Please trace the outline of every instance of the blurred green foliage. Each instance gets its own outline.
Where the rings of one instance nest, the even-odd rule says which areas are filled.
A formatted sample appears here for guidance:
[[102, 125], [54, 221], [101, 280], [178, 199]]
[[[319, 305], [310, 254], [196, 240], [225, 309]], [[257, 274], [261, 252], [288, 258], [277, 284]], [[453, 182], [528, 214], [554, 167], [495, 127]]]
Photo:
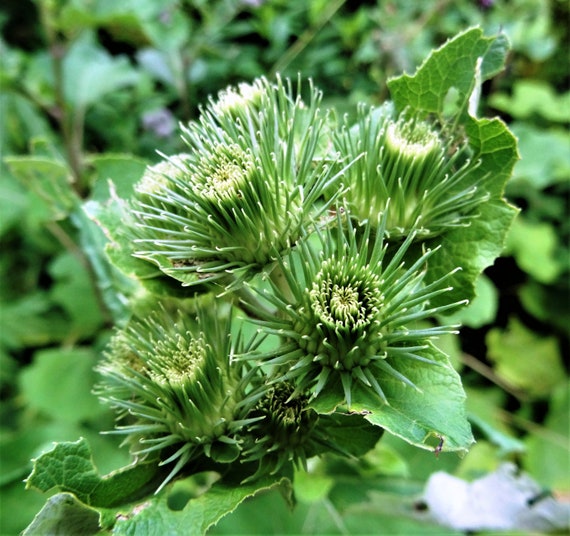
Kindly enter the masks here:
[[[15, 534], [27, 527], [45, 500], [40, 494], [24, 490], [23, 480], [30, 472], [32, 460], [54, 442], [88, 437], [101, 475], [127, 463], [127, 456], [111, 436], [100, 436], [98, 431], [112, 428], [112, 416], [92, 397], [93, 369], [114, 323], [121, 323], [125, 313], [119, 289], [128, 293], [129, 281], [115, 271], [103, 256], [104, 235], [81, 210], [84, 201], [106, 199], [108, 177], [120, 188], [128, 188], [160, 153], [171, 154], [181, 149], [176, 123], [196, 117], [199, 103], [231, 83], [277, 73], [310, 76], [325, 92], [325, 104], [349, 112], [359, 100], [377, 104], [387, 97], [386, 79], [403, 71], [412, 72], [429, 51], [459, 31], [477, 23], [490, 35], [502, 30], [513, 44], [506, 71], [483, 87], [481, 106], [486, 116], [501, 115], [518, 138], [521, 157], [506, 193], [522, 209], [503, 255], [478, 283], [479, 295], [458, 318], [465, 326], [457, 339], [442, 341], [463, 377], [478, 443], [464, 460], [415, 450], [396, 438], [387, 438], [359, 464], [326, 459], [311, 466], [310, 478], [296, 478], [297, 509], [289, 512], [276, 490], [246, 503], [213, 530], [218, 533], [372, 533], [381, 525], [385, 533], [418, 533], [418, 524], [404, 515], [429, 474], [441, 468], [469, 478], [494, 469], [504, 458], [516, 461], [544, 486], [567, 497], [570, 490], [568, 439], [568, 375], [570, 344], [570, 225], [568, 201], [570, 192], [569, 71], [567, 52], [570, 42], [569, 6], [564, 0], [427, 1], [265, 0], [95, 0], [5, 0], [0, 8], [0, 156], [0, 236], [3, 254], [0, 259], [0, 457], [0, 533]], [[442, 534], [442, 528], [420, 528]]]

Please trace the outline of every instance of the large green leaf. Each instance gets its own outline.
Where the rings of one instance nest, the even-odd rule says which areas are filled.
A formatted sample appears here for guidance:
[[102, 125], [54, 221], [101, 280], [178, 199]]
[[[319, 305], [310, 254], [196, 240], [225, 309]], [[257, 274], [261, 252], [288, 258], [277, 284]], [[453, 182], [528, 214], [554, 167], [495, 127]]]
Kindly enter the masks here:
[[436, 297], [431, 301], [435, 305], [443, 304], [459, 300], [472, 300], [475, 296], [477, 279], [483, 270], [493, 263], [503, 250], [508, 231], [518, 212], [513, 206], [502, 200], [497, 200], [483, 204], [479, 211], [479, 215], [471, 223], [469, 227], [458, 228], [442, 236], [439, 241], [441, 248], [431, 259], [427, 275], [427, 280], [437, 280], [458, 267], [462, 268], [445, 281], [453, 288], [450, 292], [440, 297]]
[[[112, 518], [118, 520], [113, 530], [114, 534], [128, 535], [173, 534], [201, 535], [222, 517], [236, 508], [241, 502], [263, 490], [279, 488], [287, 499], [292, 497], [290, 480], [279, 475], [265, 477], [250, 483], [216, 481], [204, 494], [189, 500], [182, 509], [175, 510], [170, 506], [169, 495], [172, 485], [167, 486], [161, 493], [153, 496], [149, 494], [161, 483], [155, 479], [165, 476], [159, 474], [156, 464], [149, 463], [130, 466], [101, 477], [94, 465], [90, 448], [84, 438], [74, 442], [57, 443], [52, 450], [43, 454], [35, 461], [33, 470], [26, 482], [27, 488], [34, 488], [44, 492], [55, 490], [71, 493], [84, 504], [96, 508], [117, 508], [117, 514]], [[145, 501], [133, 503], [143, 497], [147, 497]], [[132, 503], [122, 508], [117, 505]], [[90, 510], [84, 513], [90, 516]]]
[[50, 498], [31, 523], [22, 534], [22, 536], [40, 536], [48, 534], [56, 534], [63, 535], [80, 534], [85, 536], [99, 533], [99, 513], [95, 510], [83, 504], [75, 498], [75, 496], [69, 493], [59, 493]]
[[473, 159], [479, 161], [478, 175], [482, 178], [477, 186], [485, 188], [493, 198], [501, 197], [504, 192], [506, 182], [511, 176], [515, 165], [519, 158], [516, 139], [501, 119], [497, 118], [489, 119], [485, 118], [477, 119], [470, 116], [465, 120], [464, 126], [471, 146], [474, 151]]
[[33, 488], [46, 492], [55, 489], [59, 491], [72, 493], [82, 502], [93, 507], [110, 507], [133, 499], [153, 478], [157, 472], [156, 464], [142, 463], [116, 471], [104, 477], [100, 476], [93, 462], [91, 450], [86, 440], [82, 438], [74, 442], [68, 442], [56, 443], [53, 449], [43, 454], [35, 460], [33, 470], [26, 482], [26, 488]]
[[[412, 444], [425, 449], [434, 449], [443, 438], [441, 448], [446, 451], [455, 451], [466, 452], [474, 441], [464, 408], [465, 396], [459, 375], [450, 365], [445, 355], [433, 348], [429, 357], [437, 364], [431, 364], [404, 358], [398, 365], [398, 371], [415, 385], [416, 389], [389, 375], [377, 379], [389, 403], [384, 403], [374, 392], [359, 385], [354, 387], [351, 411], [362, 414], [371, 423], [382, 428]], [[331, 412], [343, 398], [341, 385], [337, 385], [318, 397], [312, 405], [320, 412]]]
[[440, 305], [457, 300], [471, 300], [475, 295], [475, 284], [480, 273], [491, 264], [502, 251], [509, 228], [518, 211], [504, 200], [503, 195], [507, 182], [519, 157], [515, 138], [501, 119], [476, 119], [469, 101], [478, 84], [494, 75], [502, 69], [508, 47], [506, 36], [484, 37], [480, 28], [472, 28], [460, 34], [432, 53], [412, 76], [405, 74], [388, 82], [391, 95], [398, 109], [407, 108], [418, 113], [434, 113], [442, 117], [447, 110], [449, 94], [454, 94], [457, 100], [455, 110], [447, 120], [461, 125], [474, 153], [472, 157], [478, 164], [472, 185], [482, 192], [482, 201], [477, 210], [477, 214], [468, 227], [455, 228], [429, 242], [431, 247], [441, 246], [441, 250], [433, 257], [428, 269], [427, 280], [433, 281], [460, 267], [448, 281], [453, 291], [435, 299], [433, 304]]
[[224, 516], [233, 511], [246, 499], [252, 497], [262, 491], [278, 488], [288, 497], [291, 493], [291, 482], [285, 477], [266, 477], [252, 483], [235, 485], [228, 485], [218, 481], [208, 491], [196, 498], [191, 499], [182, 510], [174, 511], [168, 506], [168, 498], [164, 495], [136, 506], [129, 513], [124, 513], [114, 527], [113, 534], [128, 536], [145, 536], [151, 534], [183, 534], [189, 536], [201, 536]]
[[371, 426], [362, 416], [355, 414], [346, 414], [337, 412], [329, 415], [321, 415], [320, 420], [320, 424], [327, 430], [327, 439], [332, 443], [342, 448], [345, 453], [355, 457], [362, 456], [375, 447], [381, 436], [383, 431], [374, 426]]
[[420, 111], [443, 115], [451, 94], [456, 98], [455, 107], [460, 114], [466, 111], [469, 99], [477, 84], [492, 77], [502, 70], [509, 45], [506, 35], [502, 34], [495, 37], [484, 37], [481, 28], [471, 28], [453, 38], [428, 56], [413, 76], [405, 74], [390, 80], [388, 84], [391, 96], [398, 110], [408, 107], [415, 111]]

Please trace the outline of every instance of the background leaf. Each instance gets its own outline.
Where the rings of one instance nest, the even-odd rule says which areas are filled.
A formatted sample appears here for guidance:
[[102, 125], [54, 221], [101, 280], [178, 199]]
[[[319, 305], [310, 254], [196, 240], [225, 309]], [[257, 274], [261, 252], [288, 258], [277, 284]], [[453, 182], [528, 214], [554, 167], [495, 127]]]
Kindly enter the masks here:
[[518, 217], [510, 230], [507, 241], [507, 252], [511, 253], [515, 258], [519, 267], [538, 281], [542, 283], [551, 283], [557, 280], [564, 268], [561, 259], [557, 259], [558, 247], [558, 238], [553, 227], [545, 222], [539, 223], [534, 223]]
[[490, 105], [500, 110], [505, 111], [517, 119], [530, 118], [534, 113], [550, 121], [563, 123], [570, 121], [570, 91], [558, 96], [551, 86], [543, 81], [522, 79], [514, 83], [512, 97], [502, 93], [495, 93], [490, 100]]
[[66, 217], [77, 204], [78, 200], [73, 191], [70, 171], [65, 164], [54, 160], [32, 156], [26, 156], [4, 158], [12, 173], [28, 188], [46, 202], [51, 211], [50, 218], [56, 220]]
[[95, 396], [91, 392], [95, 373], [93, 369], [97, 360], [97, 354], [90, 348], [60, 349], [54, 349], [39, 350], [34, 357], [34, 363], [24, 371], [20, 377], [23, 395], [31, 407], [57, 419], [70, 422], [77, 422], [94, 416], [104, 411], [103, 407]]
[[130, 65], [126, 57], [113, 57], [105, 51], [96, 45], [92, 34], [86, 32], [73, 45], [66, 56], [64, 62], [64, 68], [67, 73], [74, 73], [65, 77], [65, 95], [67, 102], [77, 110], [83, 113], [89, 107], [108, 94], [122, 87], [135, 84], [138, 80], [139, 75]]
[[526, 328], [516, 318], [512, 318], [506, 330], [495, 328], [489, 331], [486, 341], [489, 348], [488, 355], [495, 364], [495, 372], [510, 384], [525, 391], [532, 396], [547, 396], [564, 378], [564, 372], [556, 340], [552, 337], [543, 337], [534, 333]]
[[89, 535], [99, 533], [99, 514], [97, 511], [87, 507], [79, 501], [71, 493], [60, 493], [50, 498], [42, 509], [22, 534], [22, 536], [40, 536], [48, 534], [76, 534]]

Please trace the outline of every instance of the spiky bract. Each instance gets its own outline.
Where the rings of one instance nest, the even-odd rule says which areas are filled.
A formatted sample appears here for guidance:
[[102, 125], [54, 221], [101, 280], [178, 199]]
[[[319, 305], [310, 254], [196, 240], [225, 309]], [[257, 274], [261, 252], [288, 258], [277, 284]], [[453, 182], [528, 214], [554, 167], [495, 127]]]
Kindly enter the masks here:
[[476, 216], [478, 206], [488, 198], [484, 184], [486, 179], [479, 171], [479, 163], [470, 159], [470, 150], [466, 140], [440, 132], [435, 124], [413, 117], [408, 117], [403, 113], [396, 117], [390, 104], [378, 109], [359, 107], [357, 123], [351, 128], [345, 126], [335, 140], [335, 146], [341, 155], [350, 159], [362, 155], [348, 171], [347, 182], [349, 189], [346, 197], [353, 215], [361, 220], [370, 220], [373, 224], [377, 215], [387, 211], [386, 233], [392, 238], [405, 237], [414, 230], [418, 239], [429, 238], [459, 226], [468, 225], [471, 219]]
[[201, 456], [207, 456], [220, 463], [232, 462], [240, 455], [239, 431], [252, 420], [246, 417], [258, 399], [246, 394], [248, 381], [242, 365], [231, 363], [232, 350], [229, 338], [229, 321], [208, 319], [206, 314], [200, 313], [198, 324], [179, 314], [172, 315], [161, 309], [145, 319], [135, 319], [124, 329], [115, 334], [104, 362], [99, 368], [103, 378], [97, 390], [99, 397], [118, 410], [118, 422], [115, 433], [124, 434], [133, 454], [138, 458], [153, 456], [159, 459], [161, 465], [172, 464], [172, 468], [163, 485], [176, 475], [189, 462]]
[[414, 232], [394, 251], [389, 251], [384, 238], [387, 213], [374, 225], [353, 226], [350, 219], [339, 214], [336, 228], [317, 232], [318, 240], [304, 240], [289, 258], [280, 260], [278, 268], [285, 284], [272, 283], [271, 290], [259, 291], [275, 309], [269, 311], [259, 310], [260, 324], [264, 332], [271, 332], [282, 337], [283, 343], [279, 348], [259, 356], [260, 361], [273, 366], [275, 381], [293, 381], [297, 393], [312, 393], [317, 397], [329, 383], [341, 382], [346, 402], [350, 407], [354, 382], [375, 393], [387, 403], [382, 386], [384, 378], [396, 379], [415, 387], [398, 369], [402, 360], [411, 359], [430, 363], [429, 351], [432, 339], [440, 334], [454, 332], [454, 327], [446, 326], [419, 327], [417, 323], [459, 304], [455, 303], [435, 308], [429, 308], [429, 300], [449, 290], [444, 284], [445, 277], [428, 284], [424, 282], [426, 265], [435, 250], [425, 252], [407, 267], [402, 261], [414, 239]]
[[183, 128], [183, 136], [188, 146], [187, 154], [171, 163], [174, 171], [166, 171], [166, 178], [153, 184], [153, 188], [139, 187], [131, 204], [136, 222], [132, 230], [135, 256], [154, 262], [162, 271], [188, 285], [221, 279], [224, 285], [238, 284], [245, 278], [287, 252], [310, 220], [318, 216], [327, 207], [319, 200], [341, 174], [338, 167], [319, 157], [325, 118], [319, 109], [321, 93], [309, 85], [307, 103], [300, 98], [301, 86], [294, 91], [290, 82], [285, 83], [280, 79], [274, 84], [260, 78], [250, 86], [243, 85], [224, 91], [203, 110], [199, 119]]

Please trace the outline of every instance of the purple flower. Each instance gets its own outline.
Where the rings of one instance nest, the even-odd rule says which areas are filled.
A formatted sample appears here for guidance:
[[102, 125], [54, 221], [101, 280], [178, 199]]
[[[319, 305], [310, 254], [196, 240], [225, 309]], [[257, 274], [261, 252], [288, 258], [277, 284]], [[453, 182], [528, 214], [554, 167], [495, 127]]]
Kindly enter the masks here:
[[176, 127], [176, 122], [172, 113], [167, 108], [163, 108], [151, 111], [144, 114], [142, 119], [143, 127], [145, 130], [153, 132], [158, 138], [167, 138], [172, 135]]

